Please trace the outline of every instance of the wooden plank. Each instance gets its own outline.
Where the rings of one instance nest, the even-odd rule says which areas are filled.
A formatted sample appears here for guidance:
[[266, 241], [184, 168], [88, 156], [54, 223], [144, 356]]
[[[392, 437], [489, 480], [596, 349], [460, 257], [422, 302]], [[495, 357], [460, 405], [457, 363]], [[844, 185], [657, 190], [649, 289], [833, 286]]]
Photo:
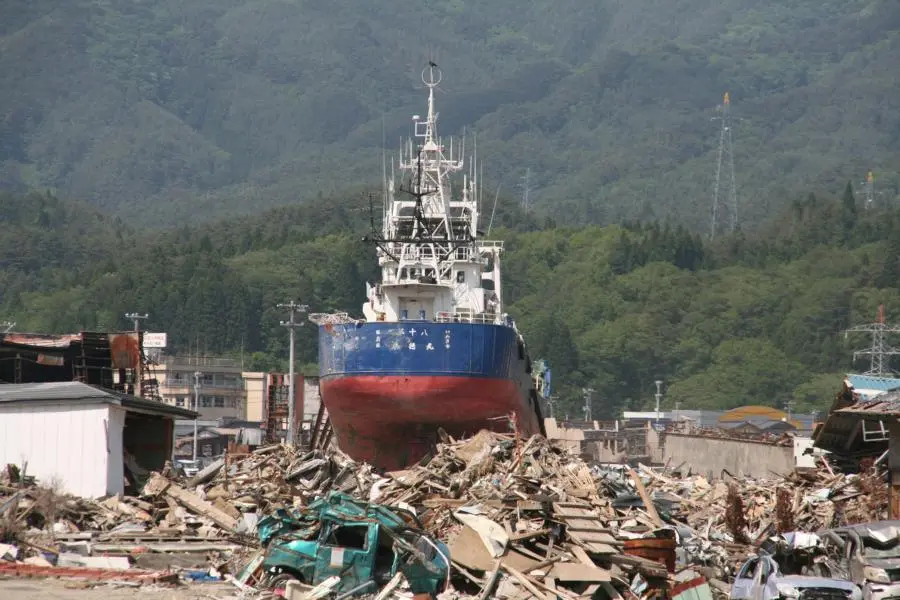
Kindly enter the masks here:
[[610, 573], [604, 569], [595, 566], [591, 566], [583, 564], [567, 563], [558, 563], [553, 566], [551, 572], [552, 576], [559, 581], [600, 583], [611, 581]]
[[[571, 538], [577, 541], [591, 551], [597, 554], [612, 554], [617, 552], [613, 546], [619, 543], [617, 539], [610, 534], [609, 530], [593, 508], [581, 505], [576, 506], [570, 503], [554, 503], [554, 519], [566, 525], [567, 531]], [[569, 508], [563, 511], [562, 508]]]
[[632, 479], [643, 502], [647, 513], [653, 521], [658, 527], [664, 527], [665, 525], [658, 513], [640, 478], [631, 467], [627, 467], [627, 470]]
[[153, 472], [150, 479], [144, 489], [145, 494], [157, 495], [163, 493], [194, 513], [208, 518], [221, 528], [229, 532], [234, 530], [239, 522], [230, 515], [192, 493], [174, 484], [163, 476]]

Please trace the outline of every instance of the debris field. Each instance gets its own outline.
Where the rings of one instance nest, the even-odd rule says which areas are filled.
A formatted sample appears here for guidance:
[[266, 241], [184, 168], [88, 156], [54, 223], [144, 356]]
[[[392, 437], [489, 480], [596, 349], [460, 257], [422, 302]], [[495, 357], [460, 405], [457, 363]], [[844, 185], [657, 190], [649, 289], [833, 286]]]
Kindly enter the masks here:
[[[9, 468], [0, 478], [0, 576], [55, 577], [129, 585], [231, 582], [236, 597], [270, 596], [267, 574], [252, 561], [265, 553], [257, 534], [258, 520], [279, 510], [298, 511], [334, 490], [364, 502], [413, 511], [425, 533], [449, 547], [451, 578], [438, 597], [492, 598], [674, 597], [679, 585], [702, 578], [716, 597], [726, 596], [737, 567], [770, 535], [791, 531], [811, 531], [887, 518], [887, 490], [876, 464], [860, 474], [840, 474], [821, 458], [819, 468], [761, 482], [724, 474], [716, 482], [685, 472], [626, 465], [589, 466], [578, 457], [537, 435], [528, 439], [484, 431], [460, 442], [446, 437], [429, 458], [404, 471], [379, 473], [336, 450], [308, 451], [284, 445], [264, 446], [243, 456], [222, 458], [188, 480], [152, 472], [139, 498], [122, 497], [88, 500], [59, 495]], [[399, 574], [377, 594], [378, 599], [414, 597]], [[291, 597], [319, 598], [334, 594], [325, 586], [290, 587]]]

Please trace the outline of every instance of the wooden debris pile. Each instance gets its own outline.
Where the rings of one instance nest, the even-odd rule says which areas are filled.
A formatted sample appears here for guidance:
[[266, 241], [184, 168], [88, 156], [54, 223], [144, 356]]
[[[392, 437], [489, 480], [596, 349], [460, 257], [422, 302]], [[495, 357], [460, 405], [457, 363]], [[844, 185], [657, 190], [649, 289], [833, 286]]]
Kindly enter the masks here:
[[648, 489], [659, 490], [680, 497], [684, 522], [697, 532], [710, 532], [730, 542], [742, 536], [752, 545], [771, 535], [795, 530], [813, 532], [844, 525], [887, 519], [887, 488], [883, 473], [873, 466], [858, 474], [834, 473], [824, 461], [821, 468], [796, 471], [779, 479], [763, 480], [740, 478], [711, 482], [700, 475], [686, 478], [667, 476], [643, 466], [638, 471], [649, 480]]
[[[0, 544], [14, 539], [57, 552], [61, 541], [83, 532], [100, 548], [128, 553], [142, 545], [157, 544], [158, 552], [181, 551], [192, 544], [206, 552], [239, 554], [258, 545], [255, 532], [256, 518], [282, 508], [299, 508], [333, 489], [365, 501], [414, 509], [427, 533], [449, 544], [457, 593], [478, 594], [480, 598], [540, 595], [570, 599], [602, 589], [612, 597], [669, 586], [677, 568], [693, 566], [717, 592], [725, 589], [732, 573], [765, 539], [788, 528], [811, 531], [886, 518], [887, 490], [882, 474], [874, 466], [859, 475], [836, 474], [825, 461], [816, 471], [799, 471], [781, 479], [765, 481], [739, 479], [711, 482], [700, 476], [684, 477], [642, 466], [617, 470], [617, 479], [537, 435], [526, 439], [484, 431], [464, 441], [445, 438], [431, 458], [405, 470], [385, 473], [356, 463], [338, 450], [308, 452], [283, 445], [264, 447], [240, 456], [226, 456], [189, 479], [152, 473], [140, 498], [111, 498], [93, 501], [65, 497], [24, 482], [16, 484], [0, 482]], [[37, 539], [35, 531], [51, 532], [53, 536]], [[215, 568], [228, 570], [213, 553]]]

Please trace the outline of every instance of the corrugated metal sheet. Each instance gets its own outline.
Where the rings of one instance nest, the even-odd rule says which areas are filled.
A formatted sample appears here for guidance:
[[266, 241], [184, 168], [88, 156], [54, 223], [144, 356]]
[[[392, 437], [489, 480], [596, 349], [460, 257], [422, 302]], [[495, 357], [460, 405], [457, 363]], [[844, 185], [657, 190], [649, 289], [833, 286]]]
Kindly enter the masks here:
[[0, 385], [0, 403], [56, 401], [64, 400], [71, 402], [85, 401], [120, 405], [131, 411], [185, 418], [193, 418], [197, 416], [195, 412], [158, 401], [124, 394], [110, 390], [106, 390], [79, 382], [49, 382], [45, 383], [8, 384]]
[[45, 400], [76, 400], [89, 399], [101, 402], [116, 402], [117, 398], [110, 393], [79, 382], [49, 382], [43, 383], [6, 384], [0, 386], [0, 402], [40, 401]]
[[83, 338], [81, 334], [74, 334], [50, 336], [39, 334], [17, 333], [9, 333], [2, 337], [3, 342], [11, 344], [41, 348], [68, 348], [72, 343], [81, 342]]
[[123, 492], [123, 479], [111, 477], [109, 461], [122, 463], [122, 424], [125, 418], [111, 417], [110, 406], [99, 401], [93, 404], [79, 403], [63, 403], [42, 405], [10, 403], [0, 404], [0, 464], [14, 463], [22, 467], [27, 461], [26, 474], [34, 476], [44, 485], [58, 485], [62, 491], [85, 497], [94, 497]]
[[856, 374], [846, 376], [850, 383], [857, 391], [864, 390], [872, 390], [886, 392], [900, 388], [900, 379]]

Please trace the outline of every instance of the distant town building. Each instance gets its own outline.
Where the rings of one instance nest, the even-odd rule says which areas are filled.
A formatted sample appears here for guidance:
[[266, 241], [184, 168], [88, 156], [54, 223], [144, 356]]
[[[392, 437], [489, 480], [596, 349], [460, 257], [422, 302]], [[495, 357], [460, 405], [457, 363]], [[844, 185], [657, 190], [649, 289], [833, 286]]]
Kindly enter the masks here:
[[[161, 355], [157, 364], [152, 367], [154, 376], [158, 382], [160, 396], [165, 403], [176, 407], [196, 410], [204, 420], [216, 420], [221, 418], [238, 419], [245, 418], [247, 393], [240, 360], [207, 356], [191, 356]], [[199, 373], [199, 403], [195, 408], [195, 373]]]

